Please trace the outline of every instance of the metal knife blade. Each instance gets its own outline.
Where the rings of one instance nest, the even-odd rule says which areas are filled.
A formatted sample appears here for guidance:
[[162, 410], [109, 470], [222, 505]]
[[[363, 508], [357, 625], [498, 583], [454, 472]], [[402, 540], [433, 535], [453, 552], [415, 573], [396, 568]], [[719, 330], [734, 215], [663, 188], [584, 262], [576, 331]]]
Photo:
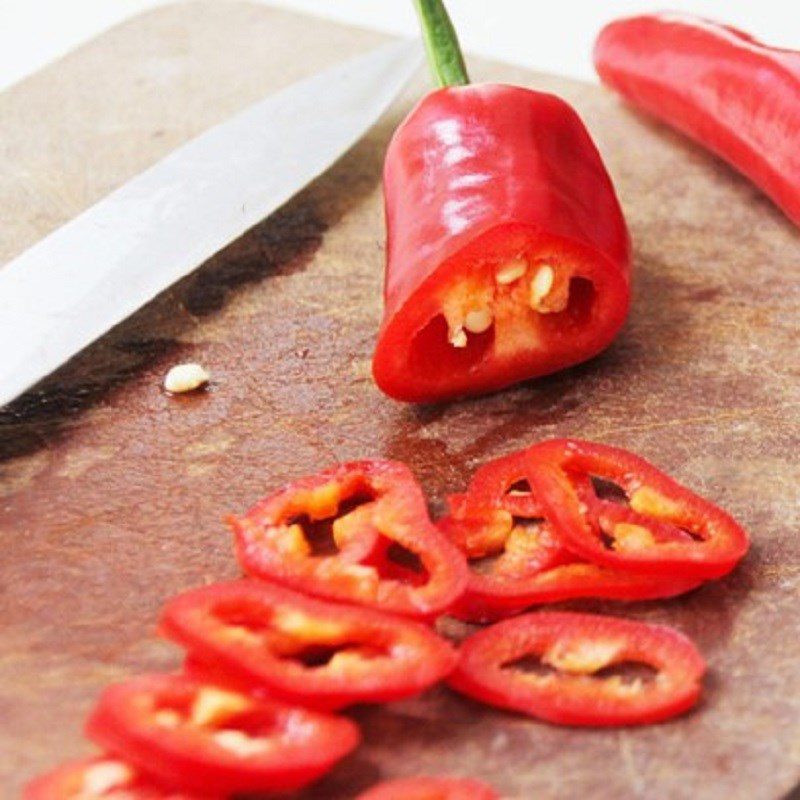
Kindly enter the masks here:
[[8, 402], [283, 204], [336, 160], [375, 122], [408, 81], [422, 59], [419, 44], [405, 41], [388, 44], [295, 84], [255, 104], [184, 145], [0, 268], [0, 407]]

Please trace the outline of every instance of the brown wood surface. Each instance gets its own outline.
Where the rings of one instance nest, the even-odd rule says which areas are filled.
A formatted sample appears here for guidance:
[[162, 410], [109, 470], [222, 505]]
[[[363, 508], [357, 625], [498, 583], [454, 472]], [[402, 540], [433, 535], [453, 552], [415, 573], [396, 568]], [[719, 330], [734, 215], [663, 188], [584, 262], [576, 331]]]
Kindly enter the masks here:
[[[800, 236], [751, 185], [696, 147], [628, 110], [601, 88], [503, 66], [475, 63], [475, 75], [559, 91], [576, 105], [596, 137], [618, 186], [635, 242], [635, 300], [630, 321], [610, 351], [587, 365], [480, 400], [418, 409], [382, 397], [369, 378], [369, 360], [379, 317], [383, 235], [379, 181], [383, 149], [391, 130], [426, 84], [423, 78], [361, 144], [281, 211], [111, 333], [40, 387], [0, 413], [0, 796], [12, 796], [25, 778], [66, 758], [91, 752], [80, 733], [82, 720], [101, 686], [134, 673], [175, 667], [180, 654], [154, 636], [153, 623], [162, 600], [184, 588], [237, 574], [222, 514], [243, 509], [269, 488], [333, 461], [380, 455], [407, 461], [427, 487], [434, 508], [484, 460], [544, 437], [570, 434], [633, 448], [729, 509], [753, 532], [753, 551], [735, 574], [675, 601], [633, 605], [572, 604], [676, 625], [696, 641], [711, 664], [702, 706], [678, 722], [639, 729], [600, 731], [559, 728], [477, 706], [441, 689], [416, 700], [353, 712], [364, 728], [365, 746], [304, 798], [347, 798], [379, 777], [420, 772], [469, 774], [489, 779], [508, 798], [778, 798], [800, 778], [800, 460], [798, 336]], [[377, 35], [243, 3], [206, 3], [166, 7], [124, 24], [1, 96], [0, 262], [5, 261], [194, 134], [267, 93], [382, 40]], [[207, 393], [170, 399], [159, 387], [166, 368], [185, 358], [202, 362], [215, 376]]]

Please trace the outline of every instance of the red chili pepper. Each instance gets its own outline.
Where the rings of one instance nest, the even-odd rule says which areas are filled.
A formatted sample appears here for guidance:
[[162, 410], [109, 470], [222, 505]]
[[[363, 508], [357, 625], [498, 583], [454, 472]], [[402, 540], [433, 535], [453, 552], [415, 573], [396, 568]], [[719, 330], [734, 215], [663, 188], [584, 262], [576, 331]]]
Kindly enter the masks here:
[[[619, 448], [571, 439], [561, 439], [540, 443], [529, 451], [532, 462], [529, 480], [546, 517], [565, 546], [581, 557], [598, 564], [633, 571], [700, 579], [717, 578], [729, 572], [747, 552], [749, 540], [744, 530], [723, 510], [677, 483], [642, 458]], [[589, 498], [585, 488], [586, 475], [612, 482], [623, 491], [629, 507]]]
[[439, 89], [422, 100], [395, 132], [385, 159], [384, 179], [387, 243], [384, 316], [372, 365], [377, 386], [395, 399], [428, 402], [492, 391], [525, 379], [547, 374], [590, 358], [608, 346], [625, 319], [629, 305], [629, 237], [612, 183], [598, 152], [581, 119], [567, 103], [553, 95], [507, 85], [469, 85], [452, 27], [440, 0], [418, 0]]
[[27, 784], [22, 793], [23, 800], [202, 800], [215, 800], [207, 794], [199, 795], [189, 794], [162, 787], [145, 777], [133, 766], [112, 756], [99, 756], [66, 763], [46, 774], [38, 777]]
[[183, 791], [220, 794], [263, 791], [290, 791], [306, 785], [321, 776], [357, 745], [360, 737], [356, 726], [349, 720], [205, 685], [185, 675], [148, 675], [105, 688], [86, 725], [87, 736], [101, 746], [120, 756], [165, 785]]
[[453, 670], [458, 657], [450, 645], [425, 625], [364, 608], [346, 606], [313, 599], [275, 585], [245, 579], [228, 583], [215, 584], [184, 593], [168, 602], [161, 616], [162, 633], [187, 648], [197, 671], [198, 663], [211, 665], [214, 674], [240, 688], [266, 690], [269, 695], [286, 701], [316, 708], [333, 709], [360, 702], [387, 702], [420, 693]]
[[[466, 591], [449, 612], [454, 616], [471, 622], [487, 622], [514, 614], [532, 605], [582, 598], [633, 600], [664, 598], [683, 593], [699, 585], [701, 580], [633, 573], [580, 561], [566, 549], [550, 525], [542, 519], [544, 513], [526, 478], [530, 465], [536, 462], [527, 449], [485, 464], [475, 473], [465, 494], [450, 497], [450, 515], [438, 521], [439, 528], [466, 554], [470, 570]], [[605, 502], [595, 498], [597, 508], [605, 508]]]
[[[559, 724], [595, 726], [633, 725], [657, 722], [685, 712], [697, 702], [705, 669], [704, 661], [692, 643], [680, 633], [668, 627], [591, 614], [539, 612], [503, 621], [473, 634], [462, 643], [460, 664], [449, 680], [451, 686], [461, 692], [488, 704], [516, 711]], [[612, 673], [614, 669], [637, 665], [656, 673], [649, 678]], [[523, 663], [532, 663], [533, 669], [523, 669]]]
[[694, 17], [672, 13], [640, 16], [618, 20], [602, 29], [594, 49], [595, 66], [602, 80], [634, 104], [691, 137], [734, 166], [762, 189], [796, 224], [800, 224], [800, 137], [800, 52], [766, 46], [740, 30]]
[[[396, 462], [374, 460], [347, 463], [294, 483], [255, 505], [244, 517], [229, 519], [236, 537], [237, 555], [242, 568], [252, 576], [270, 579], [300, 591], [326, 598], [372, 606], [381, 610], [421, 618], [431, 618], [447, 609], [463, 591], [467, 571], [463, 555], [437, 529], [429, 519], [425, 497], [407, 466]], [[332, 555], [312, 551], [313, 523], [332, 519]], [[419, 561], [419, 571], [414, 575], [383, 567], [397, 550], [400, 556]], [[357, 556], [336, 551], [336, 545], [344, 539], [360, 541]], [[347, 506], [354, 501], [363, 503], [351, 511]]]
[[480, 781], [471, 779], [440, 777], [418, 777], [414, 778], [403, 778], [385, 781], [357, 796], [356, 800], [498, 800], [498, 795], [491, 787]]

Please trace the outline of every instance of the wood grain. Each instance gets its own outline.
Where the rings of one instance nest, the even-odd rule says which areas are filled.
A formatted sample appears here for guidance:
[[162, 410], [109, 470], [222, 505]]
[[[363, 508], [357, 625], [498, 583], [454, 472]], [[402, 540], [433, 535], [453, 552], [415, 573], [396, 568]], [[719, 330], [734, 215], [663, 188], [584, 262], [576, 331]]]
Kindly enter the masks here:
[[[180, 654], [154, 636], [153, 621], [164, 598], [184, 588], [237, 574], [222, 514], [244, 508], [270, 487], [343, 458], [382, 456], [408, 461], [428, 489], [434, 510], [484, 460], [553, 434], [582, 436], [632, 448], [729, 509], [752, 531], [754, 550], [736, 573], [676, 601], [635, 605], [571, 604], [676, 625], [697, 641], [712, 667], [701, 707], [683, 719], [659, 726], [613, 731], [569, 730], [478, 707], [442, 689], [412, 701], [354, 712], [366, 736], [363, 748], [304, 798], [348, 798], [380, 776], [425, 772], [473, 775], [492, 781], [506, 798], [777, 798], [800, 779], [800, 373], [798, 347], [800, 237], [787, 221], [749, 184], [698, 148], [635, 114], [598, 88], [495, 64], [472, 62], [475, 76], [555, 90], [576, 105], [595, 136], [617, 183], [635, 241], [635, 300], [630, 322], [610, 351], [587, 365], [486, 398], [436, 407], [408, 408], [379, 395], [368, 371], [379, 316], [383, 234], [379, 180], [383, 149], [391, 131], [426, 85], [423, 77], [361, 143], [300, 196], [70, 363], [53, 378], [0, 412], [0, 716], [0, 794], [11, 797], [28, 776], [91, 749], [80, 739], [81, 722], [101, 686], [136, 672], [174, 668]], [[197, 132], [279, 87], [382, 40], [375, 34], [247, 4], [206, 2], [166, 7], [130, 21], [1, 95], [0, 259], [5, 261]], [[159, 388], [166, 368], [186, 357], [201, 362], [214, 374], [208, 392], [170, 399]]]

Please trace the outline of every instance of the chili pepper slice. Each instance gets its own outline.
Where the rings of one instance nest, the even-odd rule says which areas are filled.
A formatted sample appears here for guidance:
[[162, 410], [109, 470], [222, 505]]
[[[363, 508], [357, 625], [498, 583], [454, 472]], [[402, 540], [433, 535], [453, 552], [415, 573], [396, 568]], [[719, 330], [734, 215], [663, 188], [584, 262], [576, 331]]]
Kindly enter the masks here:
[[[447, 609], [463, 590], [466, 580], [466, 566], [463, 555], [437, 529], [429, 519], [425, 497], [410, 470], [399, 462], [373, 460], [346, 463], [294, 483], [256, 504], [245, 516], [229, 518], [235, 535], [238, 561], [246, 572], [319, 597], [373, 606], [381, 610], [419, 618], [430, 618]], [[332, 520], [332, 537], [336, 545], [343, 538], [361, 542], [356, 557], [338, 552], [317, 554], [312, 550], [310, 528], [320, 520]], [[413, 578], [406, 571], [381, 569], [397, 552], [419, 562], [419, 570]], [[346, 506], [355, 500], [363, 503], [352, 511]], [[303, 518], [311, 523], [303, 529]]]
[[[454, 69], [439, 75], [441, 87], [427, 95], [396, 130], [386, 154], [383, 180], [387, 233], [384, 315], [373, 359], [373, 374], [379, 388], [396, 400], [428, 402], [488, 392], [582, 362], [608, 347], [629, 311], [629, 236], [614, 188], [596, 147], [577, 113], [557, 96], [520, 87], [494, 84], [469, 85], [465, 70]], [[431, 56], [458, 51], [458, 42], [440, 1], [422, 0], [423, 24], [433, 47]]]
[[[462, 643], [460, 664], [447, 682], [456, 690], [491, 705], [520, 712], [557, 724], [595, 726], [610, 726], [644, 724], [668, 719], [686, 711], [698, 701], [705, 664], [693, 643], [677, 631], [667, 627], [600, 615], [563, 612], [537, 612], [506, 620], [473, 634]], [[651, 679], [608, 673], [622, 665], [646, 667], [656, 672]], [[526, 671], [522, 667], [523, 662], [533, 660], [535, 669]]]
[[[22, 793], [23, 800], [200, 800], [201, 796], [176, 791], [162, 787], [145, 777], [133, 766], [112, 756], [99, 756], [65, 763], [47, 774], [37, 777], [27, 784]], [[203, 794], [201, 800], [214, 800], [207, 794]]]
[[[578, 555], [595, 563], [633, 571], [675, 575], [687, 578], [707, 579], [719, 577], [730, 571], [747, 552], [750, 540], [744, 530], [725, 512], [667, 476], [647, 461], [620, 448], [572, 439], [558, 439], [535, 445], [529, 452], [532, 462], [529, 480], [547, 518], [566, 547]], [[624, 492], [629, 508], [609, 502], [593, 504], [580, 482], [586, 475], [612, 482]]]
[[333, 709], [360, 702], [387, 702], [417, 694], [437, 682], [453, 669], [458, 658], [452, 647], [425, 625], [369, 609], [320, 601], [274, 585], [247, 579], [210, 585], [185, 593], [167, 602], [159, 624], [164, 635], [185, 647], [196, 662], [214, 665], [216, 675], [224, 675], [237, 686], [264, 690], [279, 699], [316, 708]]
[[444, 777], [426, 777], [401, 778], [382, 782], [357, 796], [356, 800], [497, 800], [499, 796], [491, 787], [480, 781], [472, 779]]
[[601, 31], [594, 49], [594, 63], [602, 81], [625, 97], [629, 102], [683, 132], [731, 164], [761, 188], [796, 224], [800, 224], [800, 162], [797, 158], [797, 132], [800, 128], [800, 51], [768, 47], [740, 30], [688, 15], [671, 13], [631, 17], [614, 21]]
[[[449, 497], [450, 515], [439, 520], [438, 526], [466, 555], [470, 571], [466, 591], [448, 613], [466, 621], [487, 622], [515, 614], [533, 605], [582, 598], [601, 598], [621, 600], [640, 600], [670, 597], [695, 588], [702, 581], [671, 576], [643, 575], [588, 563], [579, 559], [566, 549], [550, 525], [542, 518], [543, 512], [525, 477], [532, 460], [528, 451], [523, 450], [484, 464], [473, 476], [466, 493]], [[599, 511], [623, 509], [595, 496], [588, 478], [574, 480], [583, 500]], [[688, 535], [676, 529], [674, 536], [689, 540]]]
[[317, 779], [359, 744], [359, 731], [351, 721], [212, 686], [182, 675], [146, 675], [106, 688], [86, 724], [86, 735], [102, 747], [128, 761], [164, 785], [188, 792], [224, 794], [252, 791], [287, 791], [297, 789]]

